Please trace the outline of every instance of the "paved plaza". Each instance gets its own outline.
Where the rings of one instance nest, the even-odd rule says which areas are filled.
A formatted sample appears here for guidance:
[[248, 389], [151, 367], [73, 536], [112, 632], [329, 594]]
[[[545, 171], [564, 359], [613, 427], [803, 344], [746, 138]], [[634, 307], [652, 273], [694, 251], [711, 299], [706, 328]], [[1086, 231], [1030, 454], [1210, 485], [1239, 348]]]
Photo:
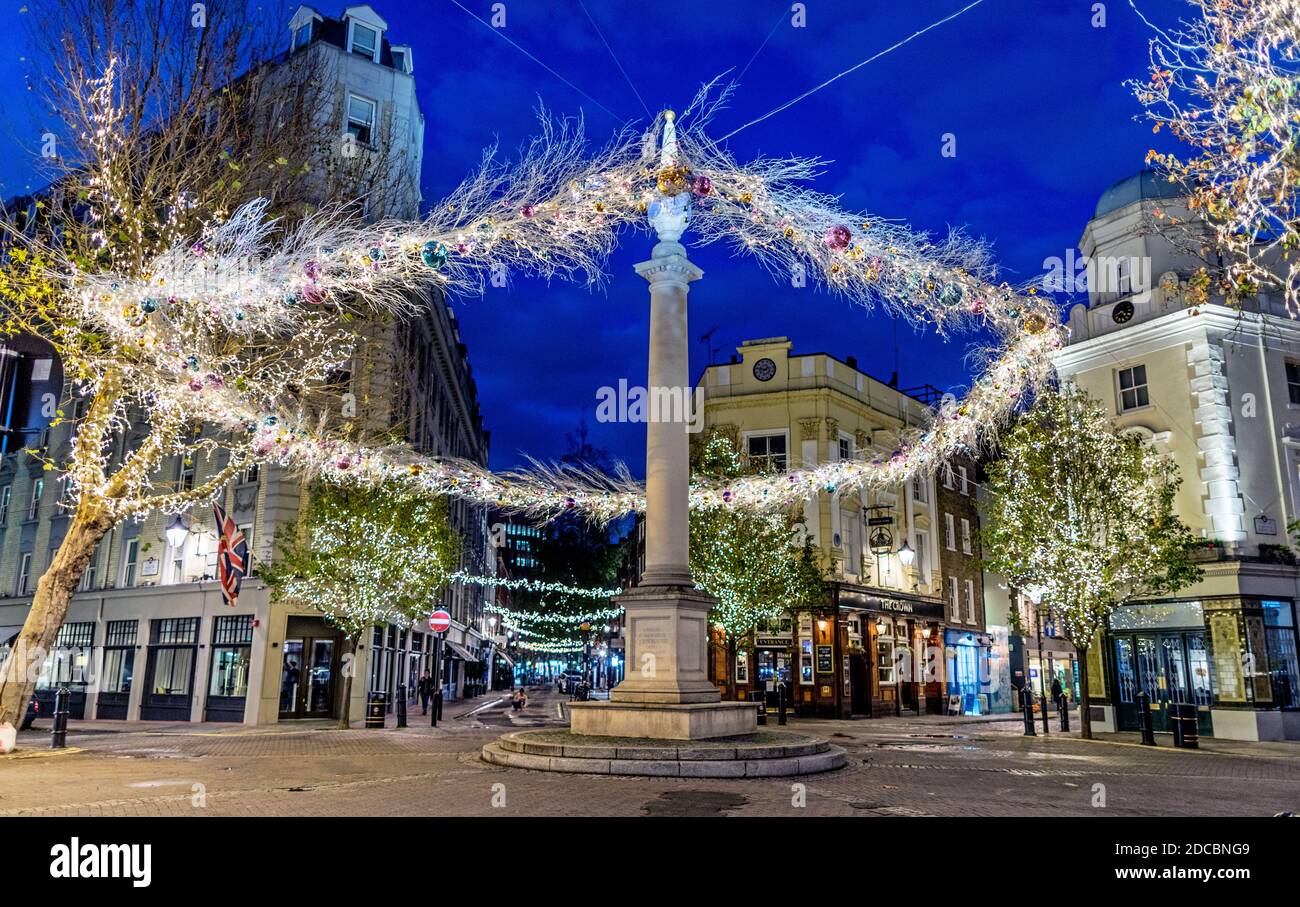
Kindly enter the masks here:
[[1123, 735], [1092, 742], [1059, 733], [1026, 739], [1017, 720], [975, 720], [937, 716], [850, 721], [791, 721], [791, 729], [825, 736], [848, 752], [848, 768], [797, 779], [714, 780], [553, 774], [495, 767], [479, 760], [480, 747], [508, 730], [563, 725], [561, 696], [538, 691], [519, 715], [491, 697], [472, 704], [451, 703], [437, 730], [416, 709], [409, 728], [359, 729], [337, 731], [327, 722], [264, 727], [96, 722], [73, 723], [67, 751], [49, 751], [47, 732], [22, 733], [19, 752], [0, 758], [0, 816], [514, 815], [519, 816], [763, 815], [954, 816], [1266, 816], [1300, 809], [1300, 744], [1245, 744], [1204, 740], [1201, 751], [1176, 751], [1165, 736], [1157, 750], [1140, 746]]

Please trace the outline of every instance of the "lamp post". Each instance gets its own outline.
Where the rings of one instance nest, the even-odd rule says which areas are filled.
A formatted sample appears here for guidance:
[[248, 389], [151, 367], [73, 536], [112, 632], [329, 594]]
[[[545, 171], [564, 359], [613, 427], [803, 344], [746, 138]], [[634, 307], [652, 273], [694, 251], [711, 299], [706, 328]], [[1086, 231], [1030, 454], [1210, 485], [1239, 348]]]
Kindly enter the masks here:
[[1047, 612], [1047, 606], [1042, 604], [1043, 590], [1037, 587], [1029, 587], [1026, 592], [1035, 608], [1037, 638], [1040, 674], [1040, 698], [1042, 713], [1043, 731], [1044, 735], [1050, 734], [1047, 710], [1047, 696], [1045, 678], [1046, 673], [1043, 648], [1043, 635], [1042, 631], [1044, 617]]

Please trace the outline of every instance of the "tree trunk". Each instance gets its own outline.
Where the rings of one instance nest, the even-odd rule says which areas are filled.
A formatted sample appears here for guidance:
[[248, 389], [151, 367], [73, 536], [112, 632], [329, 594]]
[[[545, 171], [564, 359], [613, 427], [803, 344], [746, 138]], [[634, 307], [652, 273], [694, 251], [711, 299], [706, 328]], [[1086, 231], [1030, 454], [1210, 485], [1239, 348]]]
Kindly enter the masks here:
[[729, 633], [726, 637], [726, 673], [728, 693], [728, 699], [735, 701], [739, 698], [738, 681], [736, 674], [736, 647], [734, 638]]
[[1079, 720], [1081, 737], [1085, 739], [1092, 739], [1091, 719], [1089, 707], [1090, 703], [1088, 684], [1088, 662], [1087, 657], [1088, 647], [1076, 647], [1079, 664], [1080, 698]]
[[79, 504], [72, 521], [48, 569], [38, 580], [32, 604], [11, 655], [0, 675], [0, 722], [20, 726], [32, 694], [40, 667], [55, 641], [66, 617], [70, 601], [90, 562], [99, 543], [113, 525], [113, 519], [102, 510], [94, 509], [83, 500]]
[[344, 681], [342, 693], [342, 699], [339, 712], [338, 729], [345, 730], [350, 729], [350, 710], [351, 694], [355, 669], [355, 659], [349, 657], [355, 650], [358, 636], [349, 635], [344, 637], [342, 660], [348, 667], [344, 674]]

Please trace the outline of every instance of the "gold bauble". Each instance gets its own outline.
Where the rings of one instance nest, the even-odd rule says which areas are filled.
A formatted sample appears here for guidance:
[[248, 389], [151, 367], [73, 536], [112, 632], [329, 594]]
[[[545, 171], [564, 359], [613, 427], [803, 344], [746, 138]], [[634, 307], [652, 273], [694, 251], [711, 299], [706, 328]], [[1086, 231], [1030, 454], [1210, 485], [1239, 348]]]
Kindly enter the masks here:
[[1041, 314], [1033, 313], [1026, 317], [1024, 321], [1024, 328], [1027, 333], [1034, 335], [1041, 333], [1046, 328], [1047, 324], [1046, 320]]
[[740, 201], [745, 204], [750, 204], [753, 200], [753, 195], [749, 192], [743, 192], [739, 197]]

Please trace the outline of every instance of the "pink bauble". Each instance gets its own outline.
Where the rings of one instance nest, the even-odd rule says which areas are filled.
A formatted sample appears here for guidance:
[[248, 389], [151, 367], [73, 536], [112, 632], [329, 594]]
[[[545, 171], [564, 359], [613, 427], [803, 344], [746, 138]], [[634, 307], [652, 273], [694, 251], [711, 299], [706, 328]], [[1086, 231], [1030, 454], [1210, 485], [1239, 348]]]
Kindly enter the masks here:
[[824, 241], [828, 248], [839, 250], [847, 249], [851, 240], [851, 233], [848, 227], [843, 225], [836, 225], [828, 230], [825, 235]]

